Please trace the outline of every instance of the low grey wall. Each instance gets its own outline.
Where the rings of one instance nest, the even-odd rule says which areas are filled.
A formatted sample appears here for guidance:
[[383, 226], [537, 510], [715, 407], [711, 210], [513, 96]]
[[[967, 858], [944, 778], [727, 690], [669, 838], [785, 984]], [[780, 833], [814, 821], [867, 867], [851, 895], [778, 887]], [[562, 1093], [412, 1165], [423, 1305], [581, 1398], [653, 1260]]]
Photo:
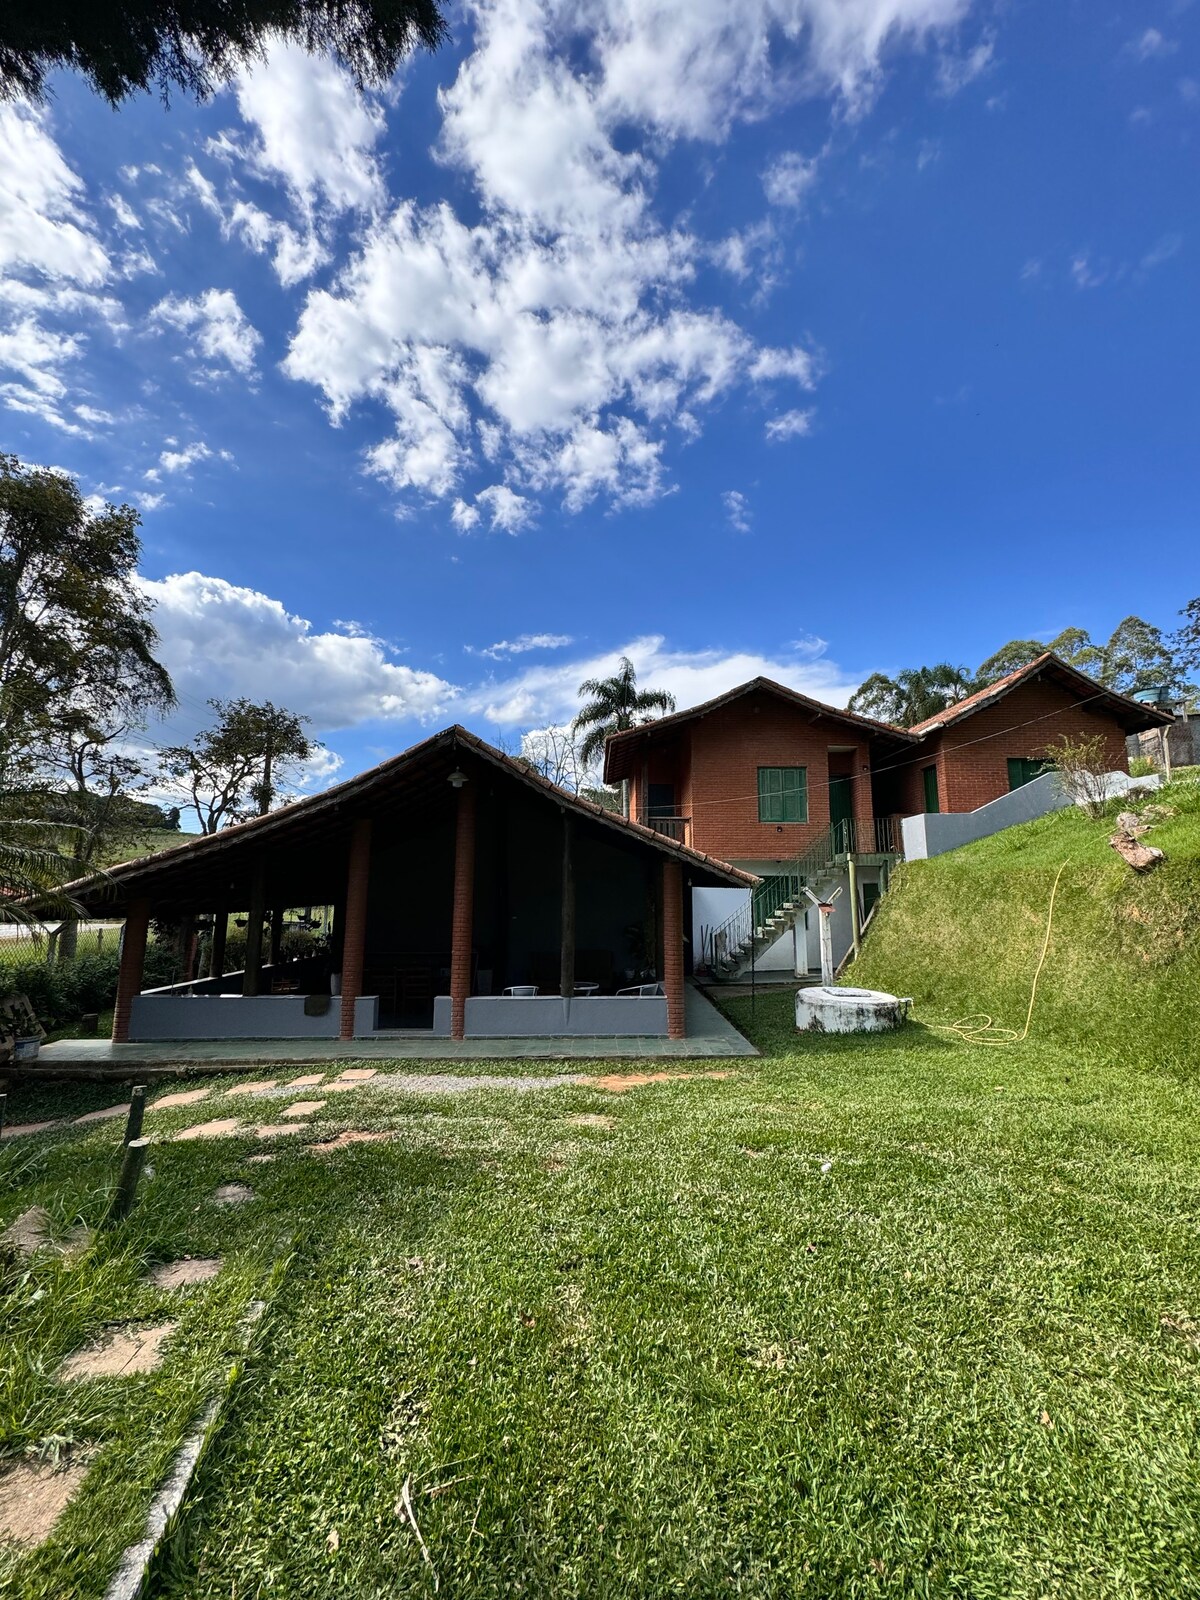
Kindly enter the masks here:
[[957, 813], [926, 813], [904, 818], [902, 822], [904, 853], [907, 860], [930, 858], [1015, 825], [1073, 804], [1071, 795], [1062, 790], [1057, 773], [1047, 772], [1028, 783], [971, 812]]
[[[1049, 771], [1017, 789], [971, 812], [957, 813], [926, 813], [902, 819], [904, 853], [907, 860], [926, 859], [1075, 803], [1073, 795], [1061, 784], [1059, 773]], [[1156, 774], [1141, 778], [1132, 778], [1126, 773], [1114, 771], [1104, 777], [1107, 798], [1120, 797], [1130, 790], [1145, 790], [1158, 788], [1162, 779]]]
[[[466, 1000], [465, 1037], [474, 1038], [667, 1036], [667, 998], [659, 996], [582, 996], [567, 1000], [553, 995], [528, 997], [478, 996]], [[450, 1037], [451, 997], [438, 995], [434, 1002], [434, 1037]]]
[[[331, 997], [328, 1010], [321, 1016], [305, 1015], [303, 995], [197, 995], [146, 993], [134, 998], [131, 1009], [129, 1041], [338, 1038], [340, 1019], [340, 1000]], [[355, 1003], [355, 1037], [371, 1035], [377, 1028], [378, 997], [360, 997]]]

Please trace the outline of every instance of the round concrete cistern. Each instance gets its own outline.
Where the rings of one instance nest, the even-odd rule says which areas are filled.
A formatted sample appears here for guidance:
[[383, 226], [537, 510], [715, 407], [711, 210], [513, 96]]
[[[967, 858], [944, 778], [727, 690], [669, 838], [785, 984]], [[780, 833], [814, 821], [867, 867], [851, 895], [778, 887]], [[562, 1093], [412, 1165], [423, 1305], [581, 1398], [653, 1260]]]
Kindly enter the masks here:
[[909, 1001], [884, 992], [856, 988], [815, 986], [797, 991], [795, 1007], [796, 1025], [799, 1030], [836, 1033], [879, 1032], [896, 1028], [906, 1020]]

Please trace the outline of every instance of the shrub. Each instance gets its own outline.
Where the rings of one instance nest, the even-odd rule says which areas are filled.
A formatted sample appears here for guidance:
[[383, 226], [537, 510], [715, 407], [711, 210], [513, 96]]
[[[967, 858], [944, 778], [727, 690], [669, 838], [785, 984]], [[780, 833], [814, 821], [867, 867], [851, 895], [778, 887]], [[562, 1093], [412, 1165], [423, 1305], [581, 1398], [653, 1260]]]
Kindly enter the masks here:
[[[71, 1022], [89, 1012], [100, 1012], [111, 1008], [115, 1000], [120, 957], [115, 942], [112, 948], [86, 953], [69, 962], [47, 965], [43, 953], [7, 963], [0, 972], [0, 990], [26, 994], [44, 1027], [48, 1028]], [[143, 983], [146, 988], [158, 987], [178, 980], [177, 953], [167, 944], [155, 941], [148, 945]]]
[[1132, 758], [1129, 763], [1130, 776], [1141, 777], [1151, 776], [1157, 770], [1153, 761], [1148, 756], [1138, 756]]

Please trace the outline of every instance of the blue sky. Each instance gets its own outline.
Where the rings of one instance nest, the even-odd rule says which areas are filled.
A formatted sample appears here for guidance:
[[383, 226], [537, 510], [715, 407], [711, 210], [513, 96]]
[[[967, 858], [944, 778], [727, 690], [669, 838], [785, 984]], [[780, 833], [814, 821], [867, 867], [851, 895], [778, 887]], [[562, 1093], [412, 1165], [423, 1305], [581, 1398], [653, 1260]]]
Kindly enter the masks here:
[[1200, 6], [908, 0], [595, 0], [490, 0], [453, 11], [454, 44], [413, 62], [385, 94], [358, 97], [335, 66], [284, 50], [202, 108], [141, 98], [116, 113], [64, 76], [47, 110], [0, 106], [0, 394], [5, 449], [77, 472], [87, 491], [142, 507], [146, 578], [181, 699], [172, 737], [197, 726], [208, 694], [246, 693], [308, 713], [332, 753], [309, 781], [351, 772], [452, 719], [506, 739], [570, 715], [576, 684], [629, 651], [645, 677], [691, 703], [760, 671], [837, 702], [871, 671], [946, 658], [973, 666], [1005, 640], [1081, 625], [1102, 636], [1131, 611], [1167, 626], [1200, 585], [1196, 556]]

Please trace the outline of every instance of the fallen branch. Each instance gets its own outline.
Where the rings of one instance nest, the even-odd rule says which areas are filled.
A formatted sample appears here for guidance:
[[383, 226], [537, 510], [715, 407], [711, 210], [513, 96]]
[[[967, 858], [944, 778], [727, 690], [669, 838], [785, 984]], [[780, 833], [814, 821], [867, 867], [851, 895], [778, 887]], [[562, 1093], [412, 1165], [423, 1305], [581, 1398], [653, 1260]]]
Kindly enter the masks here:
[[406, 1476], [403, 1484], [400, 1499], [396, 1502], [395, 1513], [407, 1519], [417, 1539], [423, 1558], [431, 1572], [435, 1593], [439, 1586], [439, 1579], [431, 1557], [430, 1551], [422, 1534], [414, 1511], [411, 1494], [412, 1474]]

